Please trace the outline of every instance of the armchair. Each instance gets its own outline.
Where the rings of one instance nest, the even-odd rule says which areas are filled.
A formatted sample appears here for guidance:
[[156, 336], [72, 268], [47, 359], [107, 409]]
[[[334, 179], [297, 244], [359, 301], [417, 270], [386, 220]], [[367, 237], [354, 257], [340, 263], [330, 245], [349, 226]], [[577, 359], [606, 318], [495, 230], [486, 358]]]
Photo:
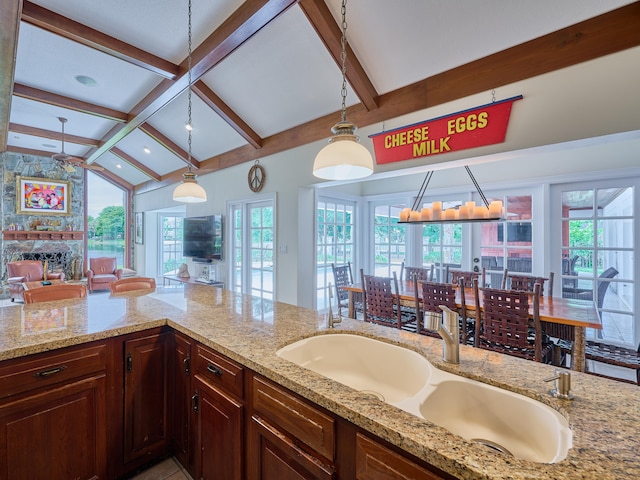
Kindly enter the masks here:
[[117, 261], [115, 257], [98, 257], [89, 259], [89, 267], [85, 274], [87, 278], [87, 286], [90, 292], [103, 289], [109, 290], [111, 282], [122, 279], [123, 269], [117, 268]]
[[[44, 280], [44, 269], [42, 261], [32, 260], [21, 260], [23, 261], [8, 262], [7, 267], [9, 291], [12, 303], [15, 300], [24, 301], [23, 293], [24, 293], [23, 283], [26, 282], [40, 281]], [[64, 272], [47, 272], [47, 280], [55, 279], [64, 280]]]

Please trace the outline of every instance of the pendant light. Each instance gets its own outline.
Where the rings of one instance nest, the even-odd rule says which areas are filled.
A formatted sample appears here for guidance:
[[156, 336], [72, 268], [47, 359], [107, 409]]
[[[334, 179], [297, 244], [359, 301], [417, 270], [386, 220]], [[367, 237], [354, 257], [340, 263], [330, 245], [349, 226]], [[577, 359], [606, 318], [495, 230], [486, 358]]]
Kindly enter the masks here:
[[346, 17], [346, 0], [343, 0], [341, 9], [342, 21], [341, 55], [342, 69], [342, 84], [341, 95], [342, 99], [341, 112], [341, 120], [332, 127], [333, 136], [329, 139], [329, 144], [322, 148], [315, 158], [313, 169], [313, 174], [317, 177], [330, 180], [348, 180], [362, 178], [373, 174], [373, 159], [368, 149], [359, 143], [359, 137], [355, 135], [357, 127], [346, 119], [346, 97], [347, 93], [346, 70], [346, 32], [347, 28]]
[[192, 79], [191, 72], [192, 51], [191, 4], [191, 0], [188, 3], [188, 121], [186, 127], [188, 131], [188, 166], [187, 170], [183, 175], [183, 182], [175, 188], [173, 192], [173, 200], [188, 203], [199, 203], [207, 201], [207, 194], [203, 187], [198, 184], [196, 180], [196, 176], [192, 171], [192, 164], [191, 160], [192, 154], [192, 111], [191, 88]]

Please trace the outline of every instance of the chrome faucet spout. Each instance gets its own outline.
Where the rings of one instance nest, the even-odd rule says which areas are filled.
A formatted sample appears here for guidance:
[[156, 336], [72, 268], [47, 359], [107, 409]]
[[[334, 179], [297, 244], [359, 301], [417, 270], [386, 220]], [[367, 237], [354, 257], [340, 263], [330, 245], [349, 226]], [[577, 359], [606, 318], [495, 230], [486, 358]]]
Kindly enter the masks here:
[[459, 331], [458, 314], [442, 304], [440, 307], [443, 312], [442, 316], [442, 320], [436, 323], [432, 321], [429, 327], [436, 330], [439, 333], [443, 340], [443, 360], [448, 363], [459, 364]]
[[334, 328], [335, 325], [341, 323], [342, 319], [340, 315], [334, 318], [332, 303], [333, 293], [332, 289], [332, 285], [330, 282], [327, 287], [328, 289], [329, 307], [329, 311], [327, 320], [327, 324], [328, 328]]

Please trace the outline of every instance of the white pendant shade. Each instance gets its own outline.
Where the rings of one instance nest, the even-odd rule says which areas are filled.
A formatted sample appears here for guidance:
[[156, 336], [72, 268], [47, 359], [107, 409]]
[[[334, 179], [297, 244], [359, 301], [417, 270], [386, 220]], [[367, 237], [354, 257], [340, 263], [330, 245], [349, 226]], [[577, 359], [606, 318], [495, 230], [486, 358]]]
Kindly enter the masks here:
[[193, 173], [189, 172], [185, 172], [183, 182], [174, 189], [173, 194], [173, 200], [188, 203], [199, 203], [207, 201], [207, 194], [203, 187], [198, 184]]
[[367, 177], [373, 173], [373, 159], [368, 149], [361, 144], [352, 136], [343, 139], [337, 136], [332, 138], [331, 142], [319, 151], [315, 159], [313, 169], [313, 174], [319, 178], [331, 180], [349, 180]]

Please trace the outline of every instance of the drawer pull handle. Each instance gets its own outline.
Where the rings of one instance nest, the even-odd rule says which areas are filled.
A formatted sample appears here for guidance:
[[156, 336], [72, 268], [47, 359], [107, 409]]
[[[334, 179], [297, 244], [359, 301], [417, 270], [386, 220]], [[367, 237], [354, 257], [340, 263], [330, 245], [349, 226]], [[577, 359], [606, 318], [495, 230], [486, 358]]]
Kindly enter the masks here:
[[211, 373], [218, 376], [222, 376], [222, 371], [212, 363], [209, 363], [207, 367], [207, 370]]
[[63, 365], [64, 366], [62, 366], [39, 372], [33, 374], [34, 377], [45, 378], [49, 377], [58, 373], [66, 369], [67, 367]]

